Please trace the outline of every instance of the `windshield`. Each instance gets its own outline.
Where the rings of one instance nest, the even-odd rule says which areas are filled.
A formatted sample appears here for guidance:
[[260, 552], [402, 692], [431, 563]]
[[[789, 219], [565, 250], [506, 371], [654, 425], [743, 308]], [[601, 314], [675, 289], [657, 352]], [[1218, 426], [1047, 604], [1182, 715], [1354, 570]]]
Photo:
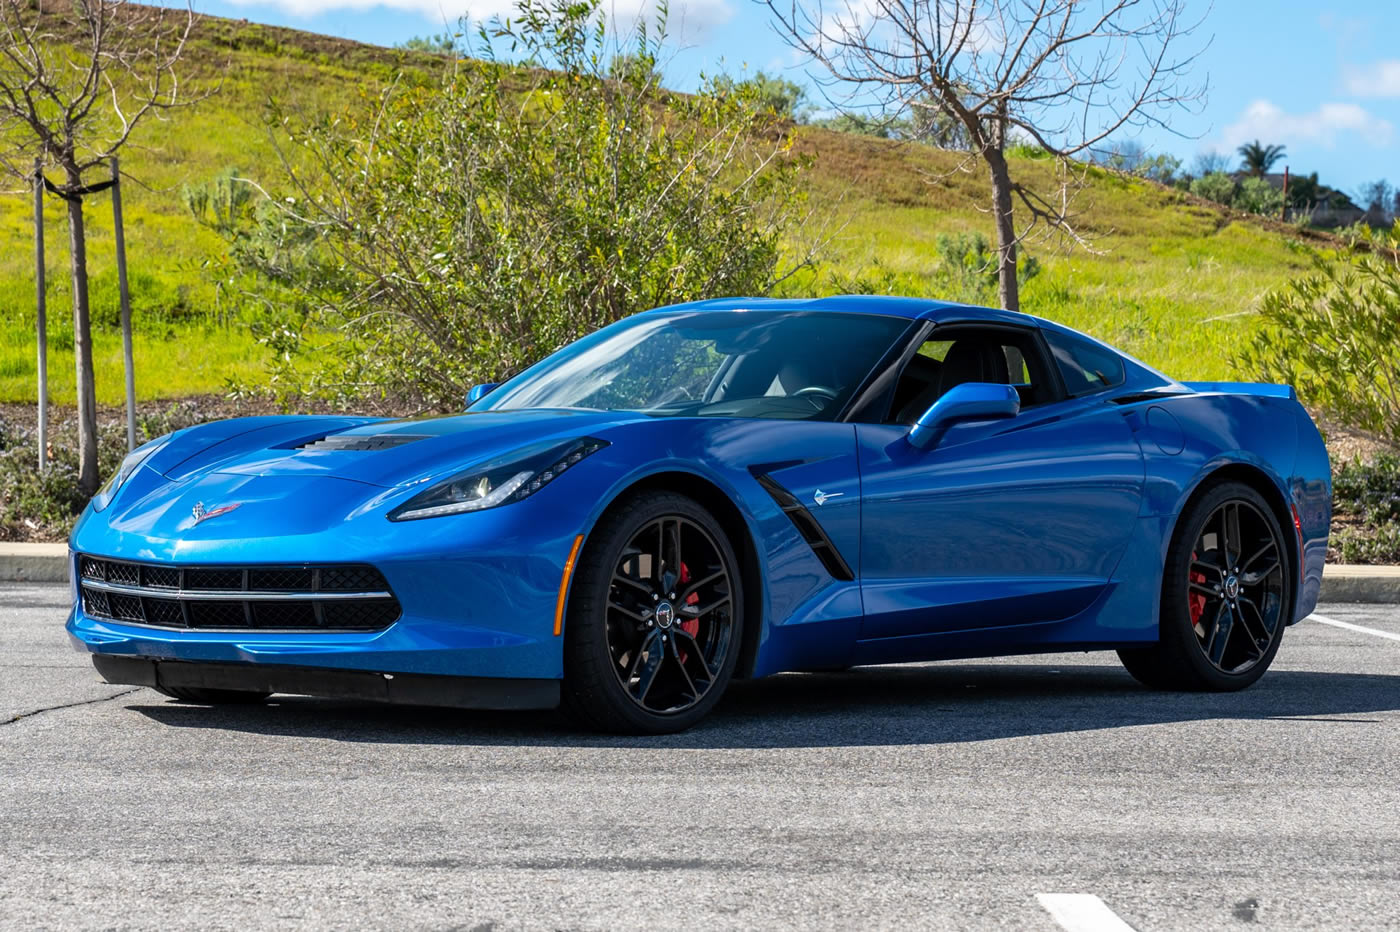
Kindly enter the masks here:
[[883, 356], [912, 324], [907, 319], [865, 314], [781, 311], [705, 311], [642, 315], [624, 320], [566, 347], [507, 382], [470, 408], [474, 411], [556, 407], [638, 411], [657, 416], [717, 416], [828, 420], [837, 416]]

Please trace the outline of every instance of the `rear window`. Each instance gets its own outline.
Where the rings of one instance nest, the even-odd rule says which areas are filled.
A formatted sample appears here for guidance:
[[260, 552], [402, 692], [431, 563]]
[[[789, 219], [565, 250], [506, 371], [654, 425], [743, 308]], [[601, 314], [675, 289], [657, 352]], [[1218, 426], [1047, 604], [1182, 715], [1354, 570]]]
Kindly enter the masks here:
[[1044, 335], [1064, 381], [1068, 395], [1075, 396], [1096, 392], [1122, 384], [1125, 380], [1125, 367], [1122, 359], [1113, 351], [1083, 339], [1045, 329]]

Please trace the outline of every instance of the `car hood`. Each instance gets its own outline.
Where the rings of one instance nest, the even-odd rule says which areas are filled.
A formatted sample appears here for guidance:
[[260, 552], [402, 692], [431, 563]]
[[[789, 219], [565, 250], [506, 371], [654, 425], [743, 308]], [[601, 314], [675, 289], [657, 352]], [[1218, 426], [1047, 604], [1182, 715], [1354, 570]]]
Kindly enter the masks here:
[[215, 474], [222, 475], [343, 479], [385, 488], [410, 485], [494, 458], [535, 443], [593, 435], [619, 423], [644, 418], [636, 413], [554, 409], [536, 409], [504, 412], [487, 412], [389, 421], [339, 418], [289, 418], [227, 437], [178, 461], [153, 464], [165, 477], [179, 481]]

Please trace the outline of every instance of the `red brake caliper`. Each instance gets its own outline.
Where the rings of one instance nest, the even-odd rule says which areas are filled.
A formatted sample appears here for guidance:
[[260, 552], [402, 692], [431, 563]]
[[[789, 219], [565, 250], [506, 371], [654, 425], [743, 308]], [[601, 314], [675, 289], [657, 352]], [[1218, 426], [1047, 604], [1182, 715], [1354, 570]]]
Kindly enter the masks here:
[[[679, 623], [678, 627], [693, 637], [697, 635], [699, 627], [699, 618], [690, 618]], [[691, 575], [686, 564], [681, 562], [679, 580], [682, 585], [691, 581]], [[693, 606], [699, 602], [699, 594], [693, 591], [684, 600], [684, 605]], [[686, 654], [680, 651], [679, 656], [683, 663], [686, 658]]]
[[[1188, 608], [1193, 627], [1197, 625], [1205, 609], [1206, 599], [1204, 595], [1191, 590], [1188, 594]], [[1190, 581], [1197, 584], [1206, 585], [1207, 579], [1203, 574], [1193, 570], [1187, 575]], [[1193, 562], [1197, 559], [1197, 554], [1193, 551], [1191, 558]]]

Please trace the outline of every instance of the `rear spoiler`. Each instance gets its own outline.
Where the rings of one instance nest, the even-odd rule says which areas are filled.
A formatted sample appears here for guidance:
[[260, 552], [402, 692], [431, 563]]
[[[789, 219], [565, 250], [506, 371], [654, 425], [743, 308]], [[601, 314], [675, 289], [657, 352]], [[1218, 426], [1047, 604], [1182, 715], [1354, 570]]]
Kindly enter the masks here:
[[1183, 382], [1182, 384], [1196, 392], [1247, 395], [1297, 401], [1296, 392], [1292, 386], [1263, 383], [1223, 382]]

